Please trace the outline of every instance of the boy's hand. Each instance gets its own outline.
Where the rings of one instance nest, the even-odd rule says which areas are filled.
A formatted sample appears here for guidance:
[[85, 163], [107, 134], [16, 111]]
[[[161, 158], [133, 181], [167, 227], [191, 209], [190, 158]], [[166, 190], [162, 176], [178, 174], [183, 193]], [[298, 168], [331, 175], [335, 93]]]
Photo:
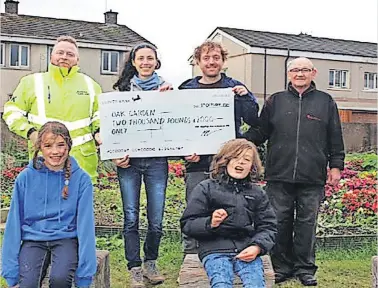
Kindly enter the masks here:
[[228, 215], [226, 211], [223, 209], [218, 209], [213, 212], [211, 222], [211, 227], [214, 228], [218, 227], [225, 219]]
[[239, 253], [235, 258], [239, 259], [243, 261], [248, 262], [252, 261], [260, 254], [261, 250], [261, 248], [260, 247], [256, 245], [253, 245], [248, 247]]

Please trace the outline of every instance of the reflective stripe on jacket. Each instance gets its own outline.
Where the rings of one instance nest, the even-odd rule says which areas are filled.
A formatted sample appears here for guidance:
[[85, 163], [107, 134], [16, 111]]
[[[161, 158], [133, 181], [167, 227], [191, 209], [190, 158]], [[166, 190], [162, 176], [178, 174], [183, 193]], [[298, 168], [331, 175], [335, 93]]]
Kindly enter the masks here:
[[[11, 131], [27, 139], [27, 132], [32, 128], [38, 129], [44, 124], [49, 121], [57, 121], [63, 123], [69, 129], [73, 142], [73, 146], [70, 154], [75, 157], [82, 169], [86, 171], [93, 179], [97, 176], [97, 166], [98, 160], [96, 146], [92, 135], [99, 129], [98, 95], [102, 92], [99, 85], [87, 75], [78, 72], [79, 67], [75, 66], [70, 69], [62, 68], [50, 64], [48, 72], [28, 75], [22, 78], [11, 99], [5, 104], [3, 118]], [[29, 151], [32, 152], [31, 142], [29, 144]]]

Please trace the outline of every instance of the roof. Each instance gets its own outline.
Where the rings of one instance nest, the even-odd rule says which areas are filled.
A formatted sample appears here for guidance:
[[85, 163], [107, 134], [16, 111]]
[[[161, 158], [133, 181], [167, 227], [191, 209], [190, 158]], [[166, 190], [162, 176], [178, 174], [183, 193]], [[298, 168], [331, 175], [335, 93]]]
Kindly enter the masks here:
[[73, 37], [78, 41], [118, 45], [128, 45], [132, 46], [139, 43], [144, 42], [152, 43], [140, 35], [124, 25], [100, 23], [78, 20], [62, 19], [36, 16], [15, 14], [5, 13], [1, 13], [1, 35], [15, 35], [23, 37], [28, 37], [54, 40], [60, 36], [65, 35], [69, 35]]
[[225, 27], [217, 27], [214, 31], [218, 29], [253, 47], [276, 49], [280, 49], [322, 53], [338, 54], [345, 55], [377, 58], [377, 43], [363, 42], [348, 40], [316, 37], [306, 34], [291, 34], [271, 32], [248, 30]]

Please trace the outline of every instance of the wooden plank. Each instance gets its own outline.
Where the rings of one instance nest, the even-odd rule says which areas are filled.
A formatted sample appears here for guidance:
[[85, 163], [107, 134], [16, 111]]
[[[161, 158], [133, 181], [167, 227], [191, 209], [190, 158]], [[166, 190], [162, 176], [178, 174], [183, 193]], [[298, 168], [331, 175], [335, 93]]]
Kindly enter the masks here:
[[[187, 254], [184, 260], [180, 270], [178, 279], [179, 287], [184, 288], [193, 288], [197, 287], [200, 288], [208, 288], [210, 287], [207, 275], [199, 259], [197, 254]], [[269, 255], [262, 256], [264, 268], [264, 272], [266, 287], [269, 288], [273, 287], [274, 283], [274, 273]], [[239, 277], [235, 274], [234, 287], [243, 287]]]
[[[93, 282], [91, 286], [91, 288], [110, 288], [110, 268], [109, 255], [109, 251], [103, 250], [98, 250], [96, 251], [97, 263], [97, 270], [94, 281]], [[45, 277], [41, 288], [48, 288], [49, 286], [49, 280], [50, 268], [49, 266], [47, 273], [46, 277]], [[73, 288], [75, 287], [74, 282], [72, 285]]]

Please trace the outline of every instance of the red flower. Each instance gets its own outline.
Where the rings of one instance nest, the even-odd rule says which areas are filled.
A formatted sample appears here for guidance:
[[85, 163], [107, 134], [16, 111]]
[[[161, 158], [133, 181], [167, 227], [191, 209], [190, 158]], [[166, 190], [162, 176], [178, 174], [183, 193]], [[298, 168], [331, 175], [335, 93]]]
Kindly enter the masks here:
[[169, 163], [168, 170], [172, 177], [179, 177], [179, 178], [184, 176], [184, 172], [185, 168], [182, 163], [178, 162], [176, 163]]
[[372, 207], [371, 207], [375, 214], [376, 213], [378, 212], [377, 197], [375, 197], [375, 199], [373, 203]]

